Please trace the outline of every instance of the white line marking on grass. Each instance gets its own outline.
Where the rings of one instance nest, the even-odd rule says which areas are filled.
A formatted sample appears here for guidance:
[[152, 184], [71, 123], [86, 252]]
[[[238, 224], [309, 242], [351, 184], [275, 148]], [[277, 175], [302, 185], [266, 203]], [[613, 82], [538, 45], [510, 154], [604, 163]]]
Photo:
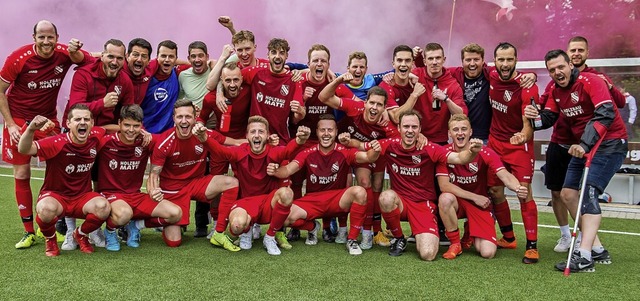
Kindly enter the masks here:
[[[618, 234], [636, 236], [640, 236], [640, 233], [627, 232], [617, 231], [608, 230], [604, 230], [600, 229], [602, 230], [598, 230], [598, 232], [603, 233]], [[538, 227], [546, 228], [550, 228], [559, 229], [559, 226], [547, 225], [543, 225], [539, 224]], [[521, 222], [513, 222], [513, 224], [523, 225], [523, 223]]]
[[[4, 177], [8, 177], [12, 178], [14, 177], [13, 175], [1, 174], [0, 175], [0, 176]], [[31, 177], [31, 179], [40, 180], [42, 180], [40, 181], [44, 180], [44, 178], [36, 177]]]

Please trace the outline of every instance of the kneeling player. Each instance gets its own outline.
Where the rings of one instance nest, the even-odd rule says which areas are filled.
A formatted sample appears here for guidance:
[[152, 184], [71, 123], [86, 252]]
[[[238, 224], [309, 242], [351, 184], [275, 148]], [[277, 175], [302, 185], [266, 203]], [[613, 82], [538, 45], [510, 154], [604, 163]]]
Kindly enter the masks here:
[[385, 156], [387, 169], [390, 177], [391, 189], [382, 192], [379, 199], [382, 215], [393, 235], [389, 256], [400, 256], [404, 252], [407, 242], [400, 225], [401, 220], [408, 220], [412, 231], [415, 235], [417, 249], [421, 259], [430, 261], [435, 259], [439, 245], [438, 227], [434, 213], [436, 209], [434, 202], [436, 198], [434, 183], [435, 163], [450, 164], [465, 164], [471, 162], [482, 148], [482, 140], [472, 138], [469, 150], [458, 153], [449, 151], [438, 145], [429, 142], [420, 150], [416, 148], [418, 135], [421, 131], [421, 117], [417, 111], [413, 110], [399, 114], [399, 128], [401, 139], [396, 138], [380, 140], [381, 152]]
[[[152, 199], [150, 195], [140, 192], [150, 152], [156, 143], [152, 140], [150, 144], [145, 143], [141, 133], [143, 116], [143, 110], [137, 105], [122, 107], [118, 123], [119, 131], [104, 137], [101, 142], [101, 150], [98, 155], [97, 162], [98, 174], [96, 186], [96, 190], [106, 197], [111, 206], [110, 218], [107, 220], [105, 229], [106, 249], [110, 251], [120, 251], [120, 244], [117, 238], [116, 229], [128, 223], [127, 230], [129, 234], [126, 242], [129, 247], [139, 247], [140, 229], [147, 227], [162, 227], [178, 222], [183, 214], [181, 208], [167, 200], [161, 198], [157, 200]], [[136, 220], [129, 223], [131, 219]]]
[[[460, 242], [460, 237], [458, 229], [458, 218], [467, 217], [470, 235], [477, 250], [483, 258], [494, 258], [497, 249], [495, 224], [491, 211], [491, 204], [488, 194], [487, 176], [489, 172], [494, 173], [510, 189], [516, 192], [519, 197], [527, 197], [527, 188], [519, 184], [518, 180], [505, 169], [500, 159], [494, 151], [486, 147], [470, 163], [462, 165], [438, 164], [436, 168], [439, 185], [443, 193], [439, 197], [438, 202], [439, 211], [448, 237], [451, 243], [448, 250], [442, 255], [444, 259], [453, 259], [462, 253], [463, 247]], [[472, 146], [469, 141], [472, 134], [471, 124], [467, 116], [460, 114], [455, 114], [449, 120], [449, 136], [454, 141], [445, 148], [450, 151], [465, 152]]]
[[287, 178], [302, 169], [306, 170], [306, 195], [294, 201], [289, 215], [285, 224], [295, 228], [309, 231], [306, 242], [307, 246], [317, 244], [317, 234], [320, 228], [320, 223], [315, 219], [350, 214], [350, 229], [347, 239], [347, 249], [351, 255], [360, 255], [362, 251], [356, 240], [363, 225], [366, 212], [367, 192], [363, 187], [358, 186], [346, 187], [350, 166], [356, 163], [375, 162], [379, 155], [380, 148], [377, 141], [371, 141], [372, 149], [367, 152], [362, 152], [336, 144], [337, 126], [333, 115], [321, 115], [318, 123], [316, 132], [319, 143], [298, 154], [292, 162], [285, 166], [278, 168], [276, 164], [269, 164], [268, 174], [281, 178]]
[[99, 228], [109, 215], [110, 207], [106, 199], [96, 192], [91, 191], [91, 177], [90, 172], [96, 157], [100, 139], [104, 134], [104, 129], [98, 128], [93, 128], [93, 120], [92, 113], [86, 105], [79, 104], [71, 107], [68, 114], [66, 125], [70, 132], [34, 141], [34, 132], [50, 121], [46, 117], [36, 116], [21, 137], [18, 146], [19, 153], [30, 155], [37, 155], [46, 160], [45, 180], [40, 193], [36, 207], [36, 220], [46, 240], [45, 255], [50, 256], [58, 256], [60, 252], [56, 238], [55, 222], [62, 216], [84, 218], [85, 222], [72, 233], [83, 253], [93, 253], [93, 248], [89, 242], [87, 234]]

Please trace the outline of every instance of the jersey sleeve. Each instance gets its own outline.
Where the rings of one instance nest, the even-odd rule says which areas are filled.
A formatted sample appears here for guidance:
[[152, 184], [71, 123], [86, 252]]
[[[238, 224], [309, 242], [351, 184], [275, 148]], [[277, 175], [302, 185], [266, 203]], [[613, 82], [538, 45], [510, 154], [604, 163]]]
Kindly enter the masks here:
[[439, 176], [448, 176], [449, 172], [447, 165], [447, 164], [439, 162], [437, 163], [436, 164], [436, 177]]
[[343, 148], [342, 147], [341, 152], [345, 155], [346, 161], [349, 165], [354, 166], [357, 164], [356, 159], [356, 157], [358, 150], [354, 148]]
[[345, 112], [348, 116], [356, 116], [360, 114], [364, 108], [364, 103], [362, 102], [347, 98], [341, 98], [341, 100], [339, 110], [341, 110]]
[[524, 88], [522, 88], [521, 97], [521, 101], [522, 103], [521, 108], [521, 112], [524, 117], [524, 111], [526, 107], [532, 103], [536, 104], [540, 102], [539, 91], [538, 87], [535, 83], [533, 86], [528, 89]]
[[[225, 160], [233, 163], [237, 161], [237, 155], [240, 153], [237, 151], [233, 151], [234, 148], [227, 147], [223, 146], [224, 141], [225, 137], [215, 131], [207, 130], [208, 135], [209, 139], [208, 138], [204, 145], [211, 151], [211, 157], [220, 157]], [[221, 144], [220, 137], [224, 138], [223, 139]]]
[[212, 139], [216, 141], [220, 144], [222, 145], [224, 144], [226, 140], [226, 136], [225, 136], [218, 132], [217, 131], [207, 130], [207, 134], [210, 140], [211, 139]]
[[481, 151], [479, 154], [487, 165], [488, 165], [490, 171], [495, 174], [496, 173], [501, 170], [505, 168], [502, 162], [497, 154], [492, 149], [485, 146]]
[[74, 74], [72, 80], [70, 91], [69, 100], [67, 106], [69, 108], [76, 104], [81, 103], [85, 104], [87, 106], [94, 116], [99, 116], [101, 112], [105, 110], [103, 98], [97, 99], [93, 101], [87, 101], [88, 92], [89, 87], [93, 85], [90, 82], [91, 77], [88, 71], [82, 69], [78, 69]]
[[210, 91], [204, 96], [202, 106], [200, 113], [197, 118], [197, 121], [201, 122], [206, 124], [206, 123], [213, 112], [216, 105], [216, 91]]
[[245, 68], [241, 70], [243, 82], [246, 82], [247, 84], [251, 84], [258, 71], [264, 69], [257, 66], [253, 66], [255, 67]]
[[428, 142], [424, 147], [434, 163], [437, 164], [441, 163], [443, 164], [447, 164], [447, 159], [448, 157], [452, 152], [439, 145], [434, 143]]
[[10, 84], [16, 79], [24, 65], [25, 60], [18, 60], [16, 56], [17, 52], [19, 57], [20, 48], [9, 55], [6, 59], [2, 68], [0, 71], [0, 78], [5, 82]]
[[355, 99], [355, 95], [346, 85], [342, 84], [341, 84], [336, 87], [335, 95], [339, 97], [340, 98], [347, 98], [356, 100]]
[[612, 102], [612, 98], [605, 81], [603, 80], [586, 80], [583, 82], [587, 83], [584, 86], [585, 91], [590, 95], [591, 100], [596, 108], [603, 104], [608, 102]]
[[465, 103], [461, 87], [460, 86], [457, 81], [453, 80], [451, 85], [449, 85], [449, 89], [446, 94], [454, 103], [462, 108], [463, 112], [464, 115], [468, 114], [468, 108]]
[[59, 135], [53, 136], [42, 139], [35, 142], [37, 149], [37, 156], [43, 160], [47, 160], [52, 158], [56, 156], [60, 152], [67, 142], [67, 140], [64, 136], [64, 133]]
[[293, 160], [292, 161], [292, 162], [296, 162], [301, 169], [304, 165], [308, 156], [314, 149], [312, 146], [311, 148], [307, 148], [307, 149], [297, 154]]
[[385, 135], [385, 137], [389, 138], [393, 138], [400, 137], [399, 131], [398, 131], [396, 126], [392, 126], [394, 125], [391, 123], [384, 127]]

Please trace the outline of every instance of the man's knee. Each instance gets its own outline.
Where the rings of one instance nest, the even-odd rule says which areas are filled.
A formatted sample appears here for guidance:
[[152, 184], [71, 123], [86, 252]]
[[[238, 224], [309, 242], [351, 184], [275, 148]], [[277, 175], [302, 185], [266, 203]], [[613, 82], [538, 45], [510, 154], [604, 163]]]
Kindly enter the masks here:
[[590, 214], [597, 215], [601, 214], [601, 210], [598, 198], [600, 194], [600, 190], [595, 187], [591, 185], [587, 184], [586, 187], [587, 191], [582, 202], [581, 210], [581, 214]]
[[380, 193], [379, 202], [381, 210], [381, 211], [385, 212], [389, 212], [393, 210], [395, 203], [396, 193], [390, 190], [387, 190]]
[[288, 187], [280, 187], [276, 193], [276, 195], [278, 198], [278, 203], [279, 201], [282, 205], [289, 206], [292, 204], [294, 194], [292, 189]]
[[454, 206], [454, 205], [457, 201], [456, 196], [450, 193], [443, 193], [439, 196], [438, 200], [438, 204], [439, 210], [447, 210], [452, 207]]
[[[365, 189], [363, 187], [359, 186], [353, 186], [349, 188], [349, 190], [353, 198], [353, 202], [358, 204], [361, 205], [365, 205], [367, 202], [367, 193]], [[374, 202], [379, 200], [370, 200]]]

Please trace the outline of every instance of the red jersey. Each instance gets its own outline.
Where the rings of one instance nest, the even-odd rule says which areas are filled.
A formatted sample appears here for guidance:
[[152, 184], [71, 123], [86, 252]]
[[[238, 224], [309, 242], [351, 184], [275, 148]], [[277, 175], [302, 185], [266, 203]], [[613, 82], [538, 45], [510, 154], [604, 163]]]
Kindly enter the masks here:
[[124, 193], [128, 194], [140, 192], [143, 181], [148, 159], [153, 148], [155, 139], [151, 144], [142, 147], [143, 139], [141, 135], [136, 139], [132, 145], [122, 143], [117, 132], [104, 137], [101, 141], [100, 147], [100, 151], [96, 160], [98, 175], [95, 190], [99, 192], [118, 193]]
[[[268, 68], [270, 64], [268, 59], [259, 58], [255, 58], [256, 65], [254, 66], [250, 66], [246, 67], [247, 69], [253, 67]], [[241, 69], [245, 68], [245, 67], [239, 60], [237, 63], [237, 66]]]
[[41, 159], [46, 161], [45, 177], [41, 192], [54, 192], [65, 197], [76, 197], [81, 194], [91, 191], [91, 170], [98, 153], [100, 140], [105, 135], [105, 129], [98, 127], [94, 127], [91, 131], [86, 143], [82, 144], [77, 144], [73, 143], [69, 133], [60, 134], [33, 142], [37, 145], [37, 154]]
[[[69, 99], [63, 117], [63, 124], [66, 124], [66, 117], [70, 108], [75, 104], [80, 103], [86, 104], [92, 112], [95, 126], [100, 126], [110, 124], [117, 124], [120, 110], [122, 106], [129, 105], [134, 103], [133, 85], [126, 72], [119, 71], [115, 78], [107, 78], [103, 68], [103, 61], [97, 60], [92, 63], [78, 68], [73, 76]], [[103, 99], [106, 94], [114, 91], [118, 93], [118, 103], [115, 107], [105, 108]]]
[[331, 190], [342, 189], [346, 188], [347, 177], [351, 172], [351, 166], [356, 164], [356, 156], [357, 150], [352, 148], [347, 148], [339, 144], [335, 144], [334, 149], [325, 154], [320, 151], [318, 145], [308, 148], [297, 155], [293, 161], [299, 165], [301, 169], [306, 171], [306, 191], [307, 193]]
[[[251, 97], [251, 89], [250, 85], [243, 83], [240, 88], [238, 96], [234, 98], [229, 99], [231, 102], [231, 121], [229, 131], [223, 134], [226, 136], [236, 139], [241, 139], [246, 138], [246, 133], [250, 109]], [[217, 108], [216, 101], [216, 91], [211, 91], [205, 95], [198, 120], [206, 124], [212, 113], [214, 113], [217, 121], [216, 130], [219, 131], [222, 112]]]
[[[473, 161], [464, 165], [452, 164], [438, 164], [436, 167], [436, 176], [448, 176], [450, 182], [464, 190], [480, 195], [488, 197], [488, 187], [487, 180], [489, 174], [494, 174], [505, 168], [500, 158], [492, 149], [485, 146], [476, 156]], [[450, 144], [445, 147], [450, 153], [455, 151], [453, 144]]]
[[426, 92], [421, 95], [414, 106], [414, 109], [418, 111], [423, 117], [421, 122], [422, 134], [426, 136], [429, 140], [442, 145], [448, 141], [448, 122], [451, 115], [446, 104], [443, 102], [439, 111], [432, 110], [432, 93], [434, 86], [437, 85], [439, 89], [445, 92], [449, 99], [462, 108], [464, 114], [468, 114], [468, 110], [463, 98], [462, 89], [456, 80], [446, 68], [443, 68], [443, 74], [439, 77], [435, 79], [431, 78], [424, 67], [412, 69], [412, 73], [418, 76], [418, 81], [425, 86]]
[[351, 138], [356, 139], [362, 142], [367, 142], [378, 139], [398, 137], [399, 135], [396, 127], [392, 126], [391, 123], [383, 127], [375, 123], [371, 124], [365, 121], [363, 115], [365, 104], [366, 103], [342, 97], [339, 109], [346, 113], [347, 117], [340, 121], [339, 132], [350, 132]]
[[[566, 117], [559, 115], [558, 118], [554, 124], [550, 142], [564, 145], [579, 144], [579, 137], [575, 137], [571, 131], [571, 128]], [[555, 83], [552, 79], [545, 88], [544, 93], [540, 96], [539, 103], [543, 109], [546, 102], [550, 95], [552, 90], [555, 86]]]
[[413, 87], [409, 84], [402, 86], [396, 84], [390, 85], [383, 81], [379, 86], [387, 91], [389, 101], [392, 100], [396, 103], [396, 107], [404, 105], [410, 96], [413, 91]]
[[[162, 170], [160, 174], [160, 187], [164, 190], [177, 191], [184, 187], [189, 181], [204, 175], [206, 164], [206, 159], [207, 153], [203, 144], [193, 135], [186, 139], [179, 139], [175, 133], [176, 128], [172, 128], [159, 135], [151, 156], [151, 161], [152, 165], [163, 166]], [[226, 137], [214, 131], [207, 131], [209, 138], [224, 144]]]
[[414, 148], [408, 149], [404, 149], [399, 138], [387, 139], [379, 140], [386, 163], [386, 169], [389, 174], [391, 189], [395, 191], [403, 200], [407, 200], [415, 202], [433, 201], [437, 198], [434, 185], [435, 178], [435, 167], [437, 163], [446, 164], [448, 155], [452, 153], [443, 147], [434, 143], [428, 142], [421, 151]]
[[[590, 120], [594, 118], [594, 112], [595, 108], [603, 104], [613, 102], [606, 83], [599, 77], [591, 73], [580, 73], [578, 77], [570, 87], [562, 88], [557, 86], [552, 89], [550, 96], [544, 108], [567, 118], [573, 136], [578, 138], [582, 137], [585, 127]], [[605, 135], [604, 140], [621, 139], [627, 139], [627, 135], [624, 123], [614, 103], [615, 118]]]
[[230, 162], [234, 175], [238, 179], [240, 189], [238, 199], [243, 198], [260, 195], [267, 194], [279, 187], [280, 179], [267, 175], [266, 169], [269, 163], [280, 163], [284, 160], [288, 160], [300, 147], [295, 140], [290, 141], [286, 147], [282, 146], [274, 147], [268, 144], [262, 154], [256, 154], [251, 151], [250, 145], [246, 143], [239, 146], [227, 147], [222, 146], [218, 141], [213, 141], [209, 139], [206, 144], [212, 152], [212, 156], [216, 156], [224, 158]]
[[[490, 101], [493, 111], [493, 117], [491, 122], [490, 135], [503, 142], [508, 141], [516, 132], [520, 132], [523, 128], [523, 122], [524, 108], [531, 103], [530, 99], [522, 99], [522, 89], [520, 85], [522, 74], [519, 74], [511, 80], [502, 81], [497, 71], [494, 68], [490, 73], [490, 91], [489, 93]], [[532, 95], [538, 96], [538, 88], [535, 84], [529, 89]]]
[[133, 93], [134, 103], [140, 105], [144, 99], [148, 87], [151, 79], [157, 71], [158, 67], [157, 59], [152, 59], [140, 76], [135, 76], [131, 71], [128, 66], [127, 62], [125, 61], [122, 71], [126, 73], [129, 77], [132, 83], [133, 87]]
[[[0, 79], [11, 85], [6, 94], [10, 112], [12, 116], [31, 121], [36, 115], [41, 115], [53, 120], [57, 120], [57, 100], [62, 81], [73, 62], [69, 58], [67, 46], [57, 43], [53, 55], [49, 58], [45, 59], [37, 55], [34, 43], [20, 47], [8, 56], [0, 73]], [[90, 55], [84, 52], [85, 60], [81, 64], [85, 62]]]
[[[281, 74], [275, 74], [271, 72], [269, 68], [260, 67], [242, 68], [243, 80], [251, 85], [252, 99], [250, 107], [250, 116], [259, 115], [265, 117], [269, 122], [269, 134], [277, 134], [280, 138], [280, 145], [284, 145], [290, 141], [292, 137], [289, 131], [289, 124], [293, 117], [291, 110], [290, 104], [294, 99], [294, 94], [296, 94], [296, 83], [293, 82], [291, 72], [287, 71]], [[303, 105], [302, 99], [295, 99]]]
[[[303, 96], [307, 87], [316, 89], [312, 96], [304, 102], [306, 109], [306, 114], [304, 119], [299, 122], [297, 126], [307, 126], [312, 130], [308, 141], [317, 142], [318, 140], [316, 132], [320, 115], [327, 114], [333, 115], [335, 110], [319, 100], [318, 96], [323, 89], [330, 83], [325, 79], [322, 83], [318, 84], [312, 82], [307, 79], [307, 74], [304, 74], [304, 79], [298, 82], [297, 81], [296, 94], [295, 99], [303, 99], [302, 94]], [[344, 95], [345, 98], [354, 98], [354, 93], [344, 85], [342, 84], [336, 88], [336, 94]], [[289, 129], [293, 132], [294, 128]]]

